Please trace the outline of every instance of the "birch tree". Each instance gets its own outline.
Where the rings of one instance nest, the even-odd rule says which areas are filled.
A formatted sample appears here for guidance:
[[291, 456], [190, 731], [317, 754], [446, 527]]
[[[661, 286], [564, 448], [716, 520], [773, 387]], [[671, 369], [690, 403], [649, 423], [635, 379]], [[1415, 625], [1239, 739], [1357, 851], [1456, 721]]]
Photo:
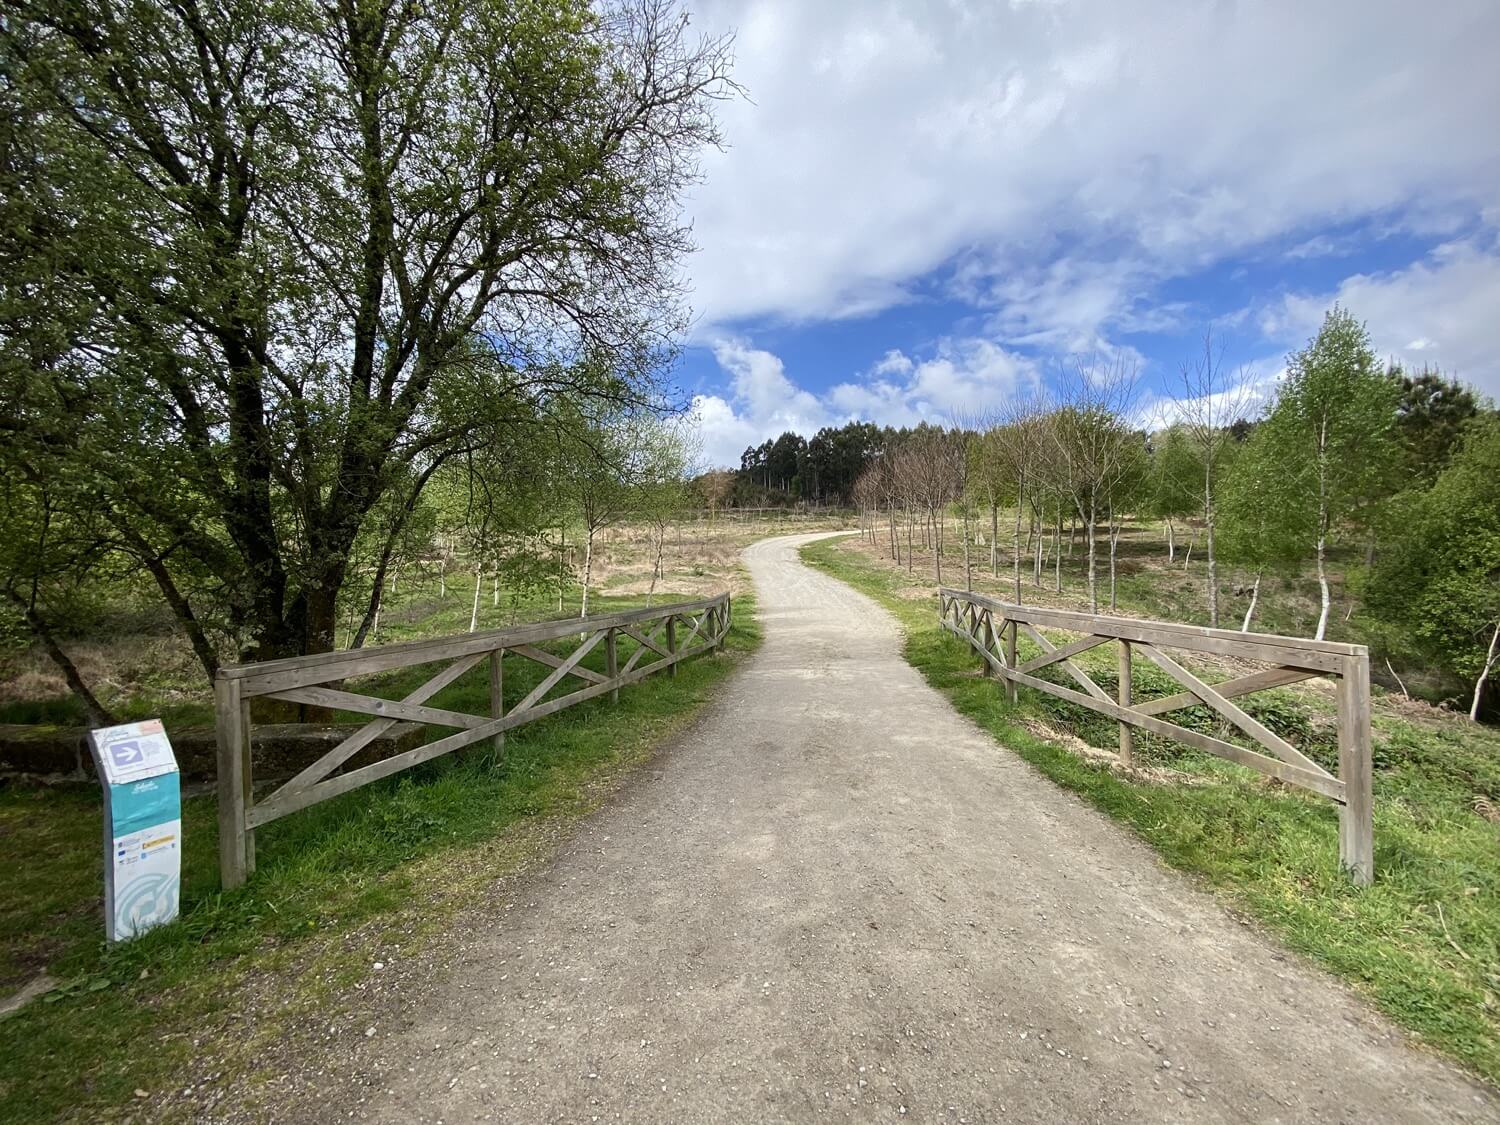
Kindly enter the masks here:
[[1326, 316], [1319, 333], [1305, 348], [1289, 357], [1287, 373], [1265, 424], [1267, 451], [1294, 496], [1313, 513], [1311, 551], [1314, 555], [1320, 592], [1320, 610], [1314, 636], [1320, 640], [1325, 637], [1331, 605], [1328, 559], [1329, 540], [1372, 492], [1400, 451], [1393, 438], [1399, 389], [1395, 381], [1380, 368], [1364, 326], [1337, 305]]
[[1216, 348], [1211, 334], [1205, 334], [1201, 353], [1180, 367], [1181, 392], [1176, 407], [1184, 431], [1195, 448], [1200, 471], [1199, 506], [1204, 521], [1207, 570], [1207, 600], [1210, 625], [1217, 628], [1219, 621], [1218, 557], [1216, 540], [1217, 522], [1217, 490], [1225, 456], [1233, 446], [1232, 427], [1245, 418], [1250, 405], [1249, 382], [1244, 371], [1231, 375], [1224, 370], [1222, 350]]

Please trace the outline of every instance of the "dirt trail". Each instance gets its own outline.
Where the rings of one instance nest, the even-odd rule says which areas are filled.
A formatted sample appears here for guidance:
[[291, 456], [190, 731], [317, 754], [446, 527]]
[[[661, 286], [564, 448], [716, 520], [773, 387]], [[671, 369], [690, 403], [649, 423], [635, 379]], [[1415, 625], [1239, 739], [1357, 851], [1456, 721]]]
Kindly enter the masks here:
[[610, 807], [590, 819], [514, 904], [472, 919], [451, 972], [411, 1005], [408, 1027], [384, 1027], [288, 1096], [286, 1120], [634, 1122], [907, 1121], [1490, 1121], [1498, 1117], [1492, 1096], [1442, 1061], [1418, 1051], [1337, 984], [1231, 918], [1214, 900], [1160, 866], [1150, 849], [1031, 770], [954, 711], [901, 660], [895, 623], [871, 601], [796, 560], [807, 535], [761, 542], [747, 551], [767, 640], [692, 729]]

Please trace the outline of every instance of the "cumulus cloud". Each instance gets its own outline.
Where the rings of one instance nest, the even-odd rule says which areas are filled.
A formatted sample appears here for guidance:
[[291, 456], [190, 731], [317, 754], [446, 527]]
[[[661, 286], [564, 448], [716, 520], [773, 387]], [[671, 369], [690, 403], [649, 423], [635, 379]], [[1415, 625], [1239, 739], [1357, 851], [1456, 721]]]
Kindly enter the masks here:
[[984, 338], [941, 340], [927, 357], [915, 358], [899, 350], [890, 351], [868, 369], [818, 395], [799, 386], [787, 374], [779, 356], [738, 339], [721, 339], [714, 344], [715, 359], [728, 378], [728, 396], [705, 394], [694, 397], [693, 411], [707, 465], [736, 466], [744, 449], [789, 430], [810, 436], [820, 428], [860, 418], [898, 427], [915, 425], [924, 420], [943, 424], [976, 420], [995, 410], [1019, 392], [1033, 388], [1038, 378], [1034, 363]]
[[1495, 312], [1500, 306], [1500, 239], [1489, 233], [1440, 244], [1431, 254], [1403, 269], [1380, 273], [1359, 273], [1346, 278], [1333, 293], [1290, 294], [1265, 311], [1260, 324], [1265, 333], [1296, 348], [1315, 334], [1328, 307], [1336, 301], [1369, 325], [1377, 351], [1412, 367], [1433, 366], [1473, 384], [1492, 397], [1500, 398], [1500, 367]]
[[[691, 209], [702, 251], [689, 266], [707, 336], [756, 316], [798, 321], [854, 316], [920, 297], [923, 277], [958, 262], [958, 288], [995, 314], [985, 332], [1004, 343], [1070, 348], [1181, 310], [1151, 308], [1151, 287], [1274, 240], [1291, 241], [1305, 257], [1337, 250], [1317, 237], [1319, 227], [1373, 217], [1415, 230], [1449, 231], [1490, 205], [1500, 174], [1500, 132], [1485, 127], [1490, 107], [1500, 103], [1500, 71], [1489, 58], [1500, 35], [1500, 4], [1415, 5], [1399, 0], [1233, 4], [1207, 0], [1081, 0], [1065, 4], [954, 3], [876, 6], [861, 0], [698, 0], [696, 23], [738, 30], [736, 74], [753, 99], [724, 107], [729, 150], [710, 155]], [[1442, 337], [1423, 327], [1407, 339]]]

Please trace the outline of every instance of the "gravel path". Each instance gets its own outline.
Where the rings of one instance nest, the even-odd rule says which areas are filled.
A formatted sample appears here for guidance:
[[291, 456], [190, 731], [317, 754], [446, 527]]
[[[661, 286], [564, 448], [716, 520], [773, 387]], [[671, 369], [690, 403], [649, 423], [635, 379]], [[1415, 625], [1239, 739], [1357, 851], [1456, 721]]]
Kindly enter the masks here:
[[[610, 807], [590, 818], [512, 908], [474, 919], [453, 969], [415, 1005], [409, 1026], [379, 1029], [360, 1065], [375, 1086], [337, 1115], [387, 1122], [1036, 1121], [1494, 1121], [1498, 1103], [1446, 1063], [1419, 1051], [1339, 985], [1233, 919], [1210, 897], [1161, 867], [1147, 847], [1040, 776], [959, 715], [901, 659], [895, 623], [866, 597], [798, 563], [802, 535], [763, 542], [746, 551], [767, 633], [764, 647], [734, 676], [700, 721]], [[304, 1090], [289, 1119], [326, 1119], [338, 1104]]]

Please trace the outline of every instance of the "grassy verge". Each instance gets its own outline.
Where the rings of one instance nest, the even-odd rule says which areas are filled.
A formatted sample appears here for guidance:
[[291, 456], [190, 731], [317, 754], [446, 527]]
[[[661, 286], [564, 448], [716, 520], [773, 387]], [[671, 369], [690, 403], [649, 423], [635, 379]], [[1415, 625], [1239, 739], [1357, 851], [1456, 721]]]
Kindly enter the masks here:
[[[223, 1051], [231, 1066], [254, 1067], [254, 1050], [348, 983], [343, 944], [358, 929], [362, 943], [398, 942], [410, 956], [480, 889], [538, 854], [537, 822], [577, 817], [597, 806], [612, 785], [693, 717], [740, 657], [760, 641], [751, 598], [739, 596], [725, 657], [686, 661], [675, 678], [658, 675], [622, 690], [619, 704], [594, 700], [509, 733], [503, 760], [486, 752], [439, 760], [277, 822], [256, 834], [259, 870], [247, 887], [227, 895], [218, 891], [213, 799], [204, 796], [186, 800], [183, 911], [181, 921], [114, 949], [103, 946], [100, 916], [99, 799], [90, 791], [0, 791], [0, 972], [16, 973], [43, 960], [65, 987], [0, 1022], [0, 1121], [101, 1118], [153, 1097], [192, 1056]], [[295, 979], [272, 1012], [259, 1012], [253, 1037], [245, 1041], [231, 1021], [239, 997], [276, 975]], [[437, 707], [482, 710], [488, 703], [483, 666], [433, 699]], [[520, 660], [507, 663], [507, 694], [526, 691], [547, 670]], [[400, 676], [380, 682], [380, 694], [395, 695], [406, 686]], [[625, 607], [625, 602], [600, 602], [599, 612]]]
[[[1014, 708], [994, 682], [978, 676], [978, 663], [965, 644], [938, 628], [936, 596], [913, 598], [906, 577], [859, 554], [844, 540], [804, 547], [803, 558], [878, 600], [904, 626], [906, 658], [961, 711], [1050, 778], [1127, 824], [1174, 866], [1202, 877], [1239, 907], [1274, 929], [1286, 943], [1352, 982], [1394, 1020], [1490, 1081], [1500, 1083], [1500, 828], [1476, 811], [1500, 801], [1500, 738], [1456, 723], [1435, 728], [1384, 716], [1376, 721], [1375, 783], [1376, 885], [1360, 891], [1352, 887], [1338, 869], [1337, 813], [1331, 803], [1268, 783], [1257, 774], [1157, 739], [1137, 741], [1152, 769], [1130, 776], [1031, 733], [1038, 719], [1101, 747], [1114, 745], [1116, 726], [1089, 714], [1069, 714], [1065, 703], [1024, 688]], [[1267, 707], [1280, 714], [1283, 734], [1302, 726], [1315, 756], [1320, 739], [1317, 707], [1290, 693], [1274, 695]], [[1142, 696], [1176, 690], [1163, 684], [1157, 693], [1138, 679]]]

